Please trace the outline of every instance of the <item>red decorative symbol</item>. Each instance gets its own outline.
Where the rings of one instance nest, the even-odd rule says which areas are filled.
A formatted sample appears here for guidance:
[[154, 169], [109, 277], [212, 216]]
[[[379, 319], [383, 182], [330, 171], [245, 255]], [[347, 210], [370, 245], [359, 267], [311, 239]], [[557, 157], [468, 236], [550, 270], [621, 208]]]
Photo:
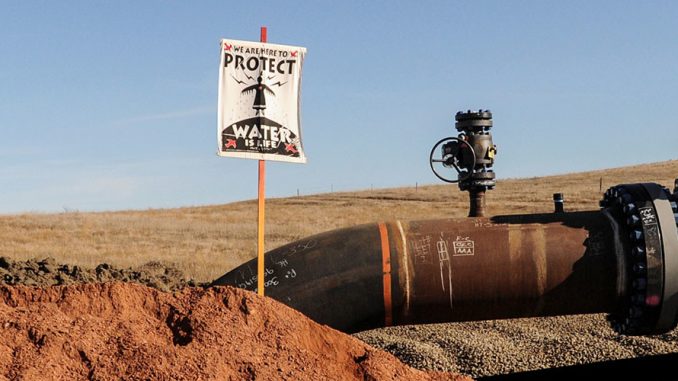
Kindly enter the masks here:
[[297, 57], [297, 55], [298, 51], [295, 51], [291, 52], [291, 57]]
[[284, 145], [287, 152], [290, 152], [294, 154], [298, 153], [298, 151], [293, 143], [292, 143]]
[[231, 51], [233, 46], [234, 45], [230, 45], [226, 43], [224, 43], [224, 49], [227, 51]]
[[237, 148], [236, 141], [236, 140], [231, 139], [227, 139], [227, 140], [226, 144], [225, 149], [227, 149], [231, 147], [233, 148]]

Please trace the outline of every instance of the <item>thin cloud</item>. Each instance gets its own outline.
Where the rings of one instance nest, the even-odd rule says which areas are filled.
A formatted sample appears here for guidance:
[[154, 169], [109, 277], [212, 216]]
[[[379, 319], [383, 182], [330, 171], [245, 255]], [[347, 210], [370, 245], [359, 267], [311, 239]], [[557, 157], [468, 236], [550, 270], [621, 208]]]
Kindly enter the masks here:
[[180, 119], [202, 115], [206, 115], [216, 113], [216, 106], [213, 105], [209, 106], [203, 106], [182, 110], [142, 115], [120, 120], [111, 123], [118, 126], [126, 126], [140, 123], [158, 121]]

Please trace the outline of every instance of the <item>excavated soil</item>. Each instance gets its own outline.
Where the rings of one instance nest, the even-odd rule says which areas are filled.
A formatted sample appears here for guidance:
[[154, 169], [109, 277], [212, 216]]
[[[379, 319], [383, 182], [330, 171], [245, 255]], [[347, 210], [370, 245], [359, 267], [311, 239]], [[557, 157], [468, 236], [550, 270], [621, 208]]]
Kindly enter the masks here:
[[12, 285], [18, 284], [36, 286], [65, 285], [83, 283], [117, 281], [139, 283], [164, 291], [171, 291], [178, 290], [184, 287], [197, 285], [193, 280], [187, 279], [183, 272], [171, 264], [154, 261], [135, 268], [120, 269], [105, 263], [98, 265], [95, 269], [91, 269], [63, 264], [58, 264], [53, 258], [37, 259], [22, 261], [15, 261], [5, 257], [0, 257], [0, 283]]
[[[611, 330], [604, 314], [392, 327], [358, 333], [351, 337], [317, 324], [298, 313], [273, 301], [240, 290], [187, 288], [196, 285], [170, 264], [154, 262], [135, 268], [121, 269], [103, 263], [93, 269], [57, 264], [53, 259], [13, 261], [0, 257], [0, 282], [9, 285], [27, 284], [46, 288], [0, 286], [0, 366], [0, 379], [41, 378], [106, 380], [111, 379], [366, 379], [454, 379], [451, 374], [417, 372], [402, 363], [423, 371], [454, 372], [480, 377], [566, 366], [678, 353], [678, 329], [664, 335], [635, 337], [621, 336]], [[131, 284], [100, 283], [109, 281], [139, 283], [162, 291], [179, 290], [174, 295]], [[367, 345], [363, 342], [392, 354], [402, 361]], [[71, 285], [67, 287], [45, 287], [52, 285]]]
[[227, 287], [205, 288], [188, 287], [172, 294], [132, 283], [110, 282], [62, 286], [38, 287], [0, 285], [0, 379], [125, 380], [437, 380], [462, 380], [466, 378], [452, 374], [419, 371], [405, 365], [388, 353], [375, 349], [352, 337], [316, 323], [286, 306], [246, 291]]

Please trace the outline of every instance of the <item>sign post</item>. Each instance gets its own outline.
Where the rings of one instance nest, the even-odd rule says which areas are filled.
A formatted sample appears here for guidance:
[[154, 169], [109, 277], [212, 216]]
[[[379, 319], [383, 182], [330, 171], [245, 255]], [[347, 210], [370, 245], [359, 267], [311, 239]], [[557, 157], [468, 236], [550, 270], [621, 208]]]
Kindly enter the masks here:
[[267, 43], [267, 27], [261, 27], [259, 43], [224, 39], [221, 42], [221, 60], [219, 76], [218, 122], [218, 155], [258, 160], [257, 285], [257, 293], [263, 296], [265, 287], [264, 240], [265, 212], [265, 161], [269, 160], [304, 163], [306, 159], [301, 140], [300, 99], [301, 71], [306, 50], [302, 47], [272, 44]]
[[[265, 286], [264, 279], [265, 264], [264, 257], [264, 238], [265, 216], [265, 160], [261, 159], [258, 162], [258, 211], [257, 234], [257, 263], [258, 295], [264, 296], [264, 290]], [[267, 42], [267, 28], [263, 25], [260, 30], [260, 42], [265, 43]]]

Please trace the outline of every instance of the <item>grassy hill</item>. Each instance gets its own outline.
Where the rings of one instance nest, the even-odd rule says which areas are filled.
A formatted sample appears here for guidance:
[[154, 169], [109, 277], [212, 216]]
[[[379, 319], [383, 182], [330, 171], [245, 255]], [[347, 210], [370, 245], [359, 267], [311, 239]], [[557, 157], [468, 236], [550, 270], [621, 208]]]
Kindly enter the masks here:
[[[200, 282], [215, 278], [256, 255], [256, 200], [222, 205], [155, 210], [91, 213], [70, 212], [54, 214], [28, 214], [0, 216], [0, 255], [18, 259], [54, 257], [58, 262], [91, 267], [104, 262], [119, 266], [136, 266], [152, 260], [173, 262], [187, 274]], [[456, 185], [431, 185], [412, 188], [376, 189], [371, 191], [343, 192], [267, 200], [266, 248], [270, 249], [306, 236], [341, 227], [382, 220], [405, 219], [425, 219], [467, 216], [467, 193], [459, 191]], [[487, 194], [488, 215], [552, 212], [552, 193], [561, 192], [565, 194], [566, 210], [580, 210], [595, 209], [601, 196], [600, 183], [602, 178], [603, 192], [612, 185], [634, 182], [656, 182], [672, 188], [674, 178], [678, 177], [678, 160], [588, 172], [533, 178], [499, 180], [496, 189]]]

